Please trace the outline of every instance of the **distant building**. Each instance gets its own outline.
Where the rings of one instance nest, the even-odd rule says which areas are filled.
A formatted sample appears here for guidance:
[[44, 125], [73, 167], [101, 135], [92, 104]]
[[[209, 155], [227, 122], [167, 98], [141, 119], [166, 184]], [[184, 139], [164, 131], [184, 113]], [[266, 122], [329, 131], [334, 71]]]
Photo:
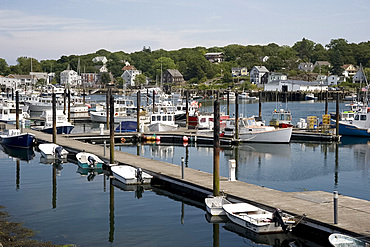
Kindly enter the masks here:
[[216, 53], [207, 53], [204, 55], [206, 59], [212, 63], [219, 63], [224, 61], [224, 54], [222, 52], [218, 52]]
[[342, 75], [347, 78], [355, 75], [357, 71], [357, 69], [354, 65], [350, 64], [346, 64], [340, 67], [344, 70], [342, 74]]
[[91, 60], [95, 63], [100, 62], [102, 62], [104, 66], [107, 62], [108, 61], [106, 57], [104, 56], [99, 56], [94, 58]]
[[184, 79], [182, 74], [176, 69], [167, 69], [163, 74], [163, 83], [174, 83], [172, 84], [180, 83], [184, 82]]
[[16, 75], [12, 74], [7, 77], [7, 78], [11, 78], [19, 80], [18, 86], [23, 87], [29, 87], [34, 86], [37, 82], [37, 78], [31, 75]]
[[101, 65], [103, 66], [96, 65], [98, 66], [94, 66], [95, 70], [99, 73], [107, 73], [108, 71], [108, 70], [105, 64]]
[[277, 91], [281, 92], [300, 91], [327, 91], [329, 86], [321, 84], [318, 82], [313, 82], [294, 80], [276, 80], [264, 85], [264, 90], [267, 91]]
[[34, 78], [32, 79], [36, 79], [36, 81], [40, 80], [40, 79], [44, 80], [45, 83], [48, 84], [50, 83], [49, 78], [49, 77], [48, 73], [44, 72], [30, 72], [30, 75]]
[[361, 71], [363, 70], [358, 70], [360, 71], [357, 71], [355, 75], [353, 77], [353, 83], [364, 83], [366, 82], [366, 78], [363, 72]]
[[327, 77], [326, 82], [327, 80], [327, 85], [332, 86], [337, 85], [338, 83], [339, 78], [338, 77], [337, 75], [331, 75]]
[[17, 78], [16, 78], [11, 75], [5, 77], [0, 75], [0, 86], [2, 91], [6, 91], [7, 88], [12, 88], [16, 90], [17, 89], [21, 87], [21, 80]]
[[127, 64], [121, 69], [124, 71], [122, 75], [121, 76], [125, 82], [127, 87], [128, 86], [134, 87], [135, 85], [135, 79], [136, 75], [141, 74], [142, 72], [138, 70], [132, 65], [129, 64], [129, 63], [125, 63]]
[[83, 86], [88, 87], [96, 87], [99, 81], [99, 78], [97, 73], [81, 73], [81, 81]]
[[65, 70], [60, 73], [60, 84], [65, 85], [76, 86], [81, 85], [81, 76], [79, 76], [77, 72], [73, 70]]
[[[261, 79], [264, 74], [269, 72], [265, 66], [255, 66], [251, 69], [250, 74], [250, 82], [253, 84], [262, 84], [262, 83]], [[267, 82], [267, 77], [266, 80]]]
[[321, 67], [321, 66], [325, 66], [329, 68], [331, 67], [331, 64], [327, 61], [316, 61], [314, 65], [314, 68], [318, 66]]
[[233, 67], [231, 73], [233, 77], [243, 76], [247, 76], [248, 75], [248, 71], [246, 67], [241, 67], [243, 68], [238, 67], [234, 67], [234, 69]]
[[287, 80], [287, 75], [286, 75], [282, 73], [272, 72], [270, 73], [271, 72], [267, 73], [268, 75], [267, 83], [272, 82], [270, 81], [281, 80]]
[[314, 68], [313, 64], [310, 62], [306, 63], [301, 63], [298, 65], [298, 69], [302, 71], [308, 72], [312, 72]]

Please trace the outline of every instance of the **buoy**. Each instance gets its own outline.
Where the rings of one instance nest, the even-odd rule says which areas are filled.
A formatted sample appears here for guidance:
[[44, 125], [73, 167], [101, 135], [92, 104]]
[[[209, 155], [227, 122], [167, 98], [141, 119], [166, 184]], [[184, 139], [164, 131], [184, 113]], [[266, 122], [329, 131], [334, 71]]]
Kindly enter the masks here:
[[126, 140], [123, 136], [121, 139], [121, 143], [125, 143]]
[[160, 141], [160, 136], [156, 136], [155, 140]]
[[187, 136], [183, 136], [183, 140], [184, 142], [188, 142], [188, 137]]

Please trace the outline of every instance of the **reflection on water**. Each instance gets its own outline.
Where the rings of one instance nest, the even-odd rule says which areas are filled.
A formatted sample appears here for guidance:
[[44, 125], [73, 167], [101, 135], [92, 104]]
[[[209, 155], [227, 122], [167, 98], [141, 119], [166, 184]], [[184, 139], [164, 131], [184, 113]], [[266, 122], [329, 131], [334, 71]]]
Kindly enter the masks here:
[[21, 160], [29, 162], [29, 161], [33, 159], [35, 155], [34, 151], [32, 147], [26, 148], [18, 148], [10, 147], [6, 145], [0, 144], [0, 149], [9, 156], [14, 158], [18, 158]]

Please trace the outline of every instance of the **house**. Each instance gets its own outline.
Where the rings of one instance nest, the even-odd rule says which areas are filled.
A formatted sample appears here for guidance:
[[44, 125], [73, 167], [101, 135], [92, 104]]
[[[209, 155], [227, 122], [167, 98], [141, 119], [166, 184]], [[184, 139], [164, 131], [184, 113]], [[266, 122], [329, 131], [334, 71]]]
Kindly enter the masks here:
[[327, 61], [316, 61], [314, 65], [314, 68], [318, 66], [320, 67], [325, 66], [327, 66], [329, 69], [331, 66], [331, 64]]
[[107, 73], [108, 71], [108, 70], [105, 64], [104, 64], [100, 66], [99, 65], [95, 66], [94, 65], [95, 70], [99, 73]]
[[364, 71], [360, 70], [358, 71], [357, 71], [353, 77], [353, 78], [352, 82], [355, 83], [365, 83], [366, 81], [366, 77], [363, 72]]
[[141, 74], [142, 72], [138, 70], [132, 65], [129, 64], [129, 63], [125, 63], [127, 64], [121, 69], [124, 71], [122, 75], [121, 76], [125, 82], [127, 86], [135, 87], [135, 79], [136, 75]]
[[77, 72], [73, 70], [68, 69], [63, 71], [60, 74], [60, 83], [63, 85], [69, 85], [74, 86], [81, 85], [81, 76], [79, 76]]
[[8, 88], [12, 88], [16, 90], [17, 89], [21, 86], [21, 79], [15, 78], [12, 75], [8, 76], [5, 77], [0, 75], [0, 86], [3, 91]]
[[318, 81], [319, 81], [323, 82], [327, 80], [327, 76], [325, 75], [321, 75], [319, 74], [316, 79]]
[[357, 69], [354, 65], [350, 64], [346, 64], [340, 67], [344, 70], [342, 74], [344, 76], [347, 78], [351, 76], [354, 76], [356, 74], [357, 70]]
[[306, 63], [301, 63], [298, 65], [298, 69], [306, 72], [312, 72], [314, 68], [313, 64], [310, 62]]
[[49, 78], [49, 77], [48, 73], [44, 72], [30, 72], [30, 75], [37, 81], [41, 79], [47, 84], [48, 84], [50, 83]]
[[270, 81], [281, 80], [287, 80], [287, 75], [286, 75], [282, 73], [274, 72], [269, 73], [271, 72], [267, 73], [268, 77], [267, 79], [267, 83], [272, 82]]
[[12, 74], [7, 77], [7, 78], [11, 78], [14, 79], [19, 80], [19, 83], [16, 85], [19, 87], [25, 87], [34, 86], [37, 82], [37, 78], [31, 75], [16, 75]]
[[253, 84], [262, 84], [261, 79], [261, 78], [264, 74], [269, 72], [266, 68], [265, 66], [254, 66], [250, 72], [250, 82]]
[[277, 91], [281, 92], [300, 91], [326, 91], [328, 90], [328, 86], [320, 83], [316, 81], [314, 82], [295, 80], [276, 80], [264, 85], [264, 90], [267, 91]]
[[102, 62], [104, 66], [107, 62], [108, 61], [106, 57], [104, 56], [99, 56], [94, 58], [91, 60], [95, 63], [100, 62]]
[[99, 79], [99, 78], [97, 73], [81, 73], [81, 81], [83, 86], [88, 87], [93, 87], [97, 86]]
[[221, 52], [217, 52], [215, 53], [207, 53], [204, 55], [206, 59], [212, 63], [219, 63], [224, 61], [224, 54]]
[[163, 74], [163, 83], [180, 83], [184, 82], [184, 79], [182, 74], [176, 69], [167, 69]]
[[233, 67], [231, 73], [233, 77], [243, 76], [247, 76], [248, 75], [248, 71], [246, 67], [241, 67], [243, 68], [238, 67], [235, 67], [234, 69]]
[[336, 75], [330, 75], [329, 77], [328, 75], [326, 82], [327, 80], [327, 85], [331, 86], [339, 84], [338, 83], [338, 79], [340, 78]]

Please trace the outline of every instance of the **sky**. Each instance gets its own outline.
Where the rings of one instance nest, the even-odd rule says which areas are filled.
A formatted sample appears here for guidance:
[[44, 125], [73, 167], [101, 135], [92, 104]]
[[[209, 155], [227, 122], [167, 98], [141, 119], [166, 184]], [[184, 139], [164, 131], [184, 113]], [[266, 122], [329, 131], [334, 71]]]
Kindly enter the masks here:
[[291, 0], [227, 0], [71, 0], [0, 0], [0, 58], [4, 58], [9, 65], [15, 65], [18, 57], [32, 57], [38, 60], [58, 59], [62, 56], [90, 54], [102, 49], [113, 52], [122, 51], [129, 53], [142, 50], [144, 46], [153, 49], [175, 50], [200, 46], [208, 48], [226, 46], [231, 44], [250, 45], [265, 45], [272, 43], [291, 46], [305, 38], [324, 46], [334, 39], [342, 38], [353, 44], [370, 41], [370, 0], [313, 0], [309, 1]]

